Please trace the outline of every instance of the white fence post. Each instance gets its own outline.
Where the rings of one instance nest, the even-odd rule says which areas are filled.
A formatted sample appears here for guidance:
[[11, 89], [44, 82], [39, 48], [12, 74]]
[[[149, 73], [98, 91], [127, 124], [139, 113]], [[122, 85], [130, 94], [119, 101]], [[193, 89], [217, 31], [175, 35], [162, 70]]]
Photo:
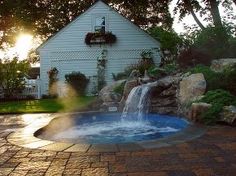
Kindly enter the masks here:
[[41, 80], [39, 76], [37, 76], [36, 85], [37, 83], [37, 99], [40, 99], [41, 97]]

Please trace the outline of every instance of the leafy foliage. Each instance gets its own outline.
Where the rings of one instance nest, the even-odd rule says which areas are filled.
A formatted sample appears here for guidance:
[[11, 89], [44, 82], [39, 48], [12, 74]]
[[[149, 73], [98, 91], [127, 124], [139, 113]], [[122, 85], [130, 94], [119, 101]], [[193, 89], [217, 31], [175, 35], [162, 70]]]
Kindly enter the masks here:
[[134, 70], [138, 70], [142, 76], [143, 74], [144, 76], [145, 70], [149, 70], [150, 68], [155, 66], [155, 64], [152, 58], [143, 58], [139, 60], [138, 63], [128, 66], [125, 70], [125, 73], [126, 71], [127, 75], [131, 75], [129, 74]]
[[231, 91], [229, 92], [236, 96], [236, 64], [232, 65], [234, 66], [230, 66], [223, 71], [224, 76], [224, 80], [223, 82], [227, 83], [225, 89], [229, 91]]
[[65, 76], [66, 82], [70, 85], [71, 85], [74, 90], [75, 90], [77, 94], [81, 96], [81, 95], [85, 95], [86, 88], [89, 82], [89, 78], [88, 80], [85, 75], [83, 73], [79, 72], [73, 72], [69, 74], [66, 74]]
[[152, 37], [153, 37], [158, 41], [161, 43], [161, 50], [164, 55], [165, 53], [165, 51], [169, 51], [171, 55], [176, 56], [178, 53], [179, 48], [183, 45], [183, 40], [177, 33], [172, 30], [166, 30], [160, 27], [152, 27], [154, 28], [149, 28], [148, 31]]
[[236, 105], [236, 97], [232, 95], [227, 91], [220, 89], [216, 89], [218, 90], [209, 91], [206, 93], [204, 97], [200, 100], [198, 101], [207, 103], [212, 104], [212, 107], [206, 112], [202, 114], [202, 119], [205, 124], [212, 124], [216, 123], [219, 117], [219, 115], [222, 110], [224, 106], [235, 105]]
[[228, 57], [227, 52], [228, 46], [228, 41], [230, 37], [229, 31], [227, 32], [228, 29], [225, 27], [208, 27], [201, 31], [200, 31], [196, 34], [193, 47], [197, 50], [205, 54], [210, 56], [210, 58], [214, 59], [218, 59], [224, 57]]
[[163, 67], [159, 68], [161, 67], [151, 67], [148, 71], [149, 75], [152, 77], [159, 78], [163, 76], [174, 74], [178, 71], [178, 67], [176, 63], [174, 61], [173, 63], [167, 64], [166, 63]]
[[49, 89], [51, 89], [51, 88], [56, 81], [57, 83], [58, 78], [57, 77], [59, 71], [58, 71], [56, 67], [51, 68], [48, 72], [47, 72], [49, 80]]
[[[110, 32], [103, 33], [97, 32], [93, 33], [89, 32], [89, 34], [88, 32], [85, 38], [85, 42], [87, 45], [96, 44], [106, 43], [109, 44], [115, 43], [117, 39], [115, 35]], [[97, 42], [96, 39], [101, 39], [101, 41]]]
[[215, 72], [210, 69], [210, 67], [199, 65], [189, 70], [192, 73], [203, 73], [204, 76], [207, 82], [207, 90], [211, 90], [222, 89], [229, 91], [231, 94], [236, 95], [236, 65], [234, 65], [225, 69], [223, 72]]
[[197, 64], [210, 65], [211, 61], [214, 59], [227, 58], [236, 57], [236, 52], [234, 52], [236, 48], [236, 39], [233, 35], [231, 28], [224, 26], [226, 27], [208, 27], [204, 29], [199, 31], [195, 31], [195, 32], [192, 36], [188, 36], [190, 46], [185, 49], [186, 50], [181, 51], [179, 56], [178, 57], [178, 61], [179, 65], [183, 68], [196, 66]]
[[13, 58], [12, 60], [6, 59], [2, 61], [0, 59], [0, 86], [3, 90], [4, 94], [4, 96], [6, 99], [10, 99], [17, 98], [17, 97], [22, 91], [25, 87], [25, 75], [28, 73], [30, 65], [29, 64], [27, 61], [19, 61], [18, 58]]
[[[0, 14], [1, 18], [0, 19], [0, 33], [4, 35], [0, 35], [0, 46], [3, 46], [4, 42], [9, 43], [14, 43], [14, 36], [21, 31], [25, 32], [30, 31], [35, 35], [39, 36], [44, 39], [45, 39], [59, 31], [63, 27], [65, 26], [91, 6], [96, 0], [77, 1], [65, 0], [27, 0], [17, 0], [19, 1], [11, 0], [6, 0], [8, 1], [0, 0]], [[166, 28], [170, 28], [173, 22], [173, 20], [168, 10], [169, 1], [167, 0], [162, 1], [144, 0], [140, 1], [126, 0], [105, 0], [104, 2], [108, 3], [119, 11], [123, 15], [134, 22], [136, 24], [143, 27], [150, 26], [155, 26], [161, 24]]]
[[181, 52], [177, 59], [177, 61], [180, 67], [183, 68], [193, 67], [199, 64], [210, 65], [212, 58], [208, 55], [203, 52], [200, 51], [191, 47], [182, 51]]

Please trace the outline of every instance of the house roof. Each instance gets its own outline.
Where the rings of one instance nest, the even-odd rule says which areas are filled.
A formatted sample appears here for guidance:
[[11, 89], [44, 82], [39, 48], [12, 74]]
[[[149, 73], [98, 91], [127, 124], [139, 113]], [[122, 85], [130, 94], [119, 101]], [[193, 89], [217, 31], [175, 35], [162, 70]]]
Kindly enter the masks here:
[[110, 6], [105, 2], [102, 0], [96, 0], [94, 4], [92, 5], [86, 10], [77, 17], [72, 21], [56, 33], [50, 37], [37, 48], [36, 51], [38, 51], [46, 45], [48, 44], [48, 42], [55, 38], [61, 33], [65, 30], [81, 17], [81, 16], [85, 14], [96, 5], [96, 4], [100, 2], [104, 4], [116, 12], [126, 20], [130, 22], [130, 24], [131, 24], [136, 27], [136, 29], [142, 32], [155, 42], [160, 46], [160, 44], [157, 40], [152, 37], [145, 31], [131, 21], [124, 16], [122, 14], [118, 13], [118, 11]]

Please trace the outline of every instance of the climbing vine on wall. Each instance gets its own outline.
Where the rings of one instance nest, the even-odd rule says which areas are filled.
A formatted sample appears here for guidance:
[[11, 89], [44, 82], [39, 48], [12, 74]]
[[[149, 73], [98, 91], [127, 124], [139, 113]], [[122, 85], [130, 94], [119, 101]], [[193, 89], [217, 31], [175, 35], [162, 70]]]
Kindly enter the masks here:
[[54, 90], [54, 87], [57, 87], [53, 85], [55, 85], [58, 80], [58, 79], [57, 77], [59, 72], [56, 67], [52, 67], [47, 73], [48, 73], [49, 83], [49, 94], [55, 96], [53, 95], [57, 95], [56, 94]]

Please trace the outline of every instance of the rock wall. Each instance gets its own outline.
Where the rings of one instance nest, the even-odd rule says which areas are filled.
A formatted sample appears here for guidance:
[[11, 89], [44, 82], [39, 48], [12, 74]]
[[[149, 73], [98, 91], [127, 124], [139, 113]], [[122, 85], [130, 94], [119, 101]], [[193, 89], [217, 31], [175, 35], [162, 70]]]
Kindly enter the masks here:
[[151, 113], [166, 114], [173, 115], [177, 115], [178, 113], [179, 105], [177, 97], [177, 93], [178, 85], [180, 77], [178, 76], [168, 76], [158, 80], [156, 86], [151, 89], [150, 92], [150, 98], [151, 102], [150, 109], [149, 109]]

